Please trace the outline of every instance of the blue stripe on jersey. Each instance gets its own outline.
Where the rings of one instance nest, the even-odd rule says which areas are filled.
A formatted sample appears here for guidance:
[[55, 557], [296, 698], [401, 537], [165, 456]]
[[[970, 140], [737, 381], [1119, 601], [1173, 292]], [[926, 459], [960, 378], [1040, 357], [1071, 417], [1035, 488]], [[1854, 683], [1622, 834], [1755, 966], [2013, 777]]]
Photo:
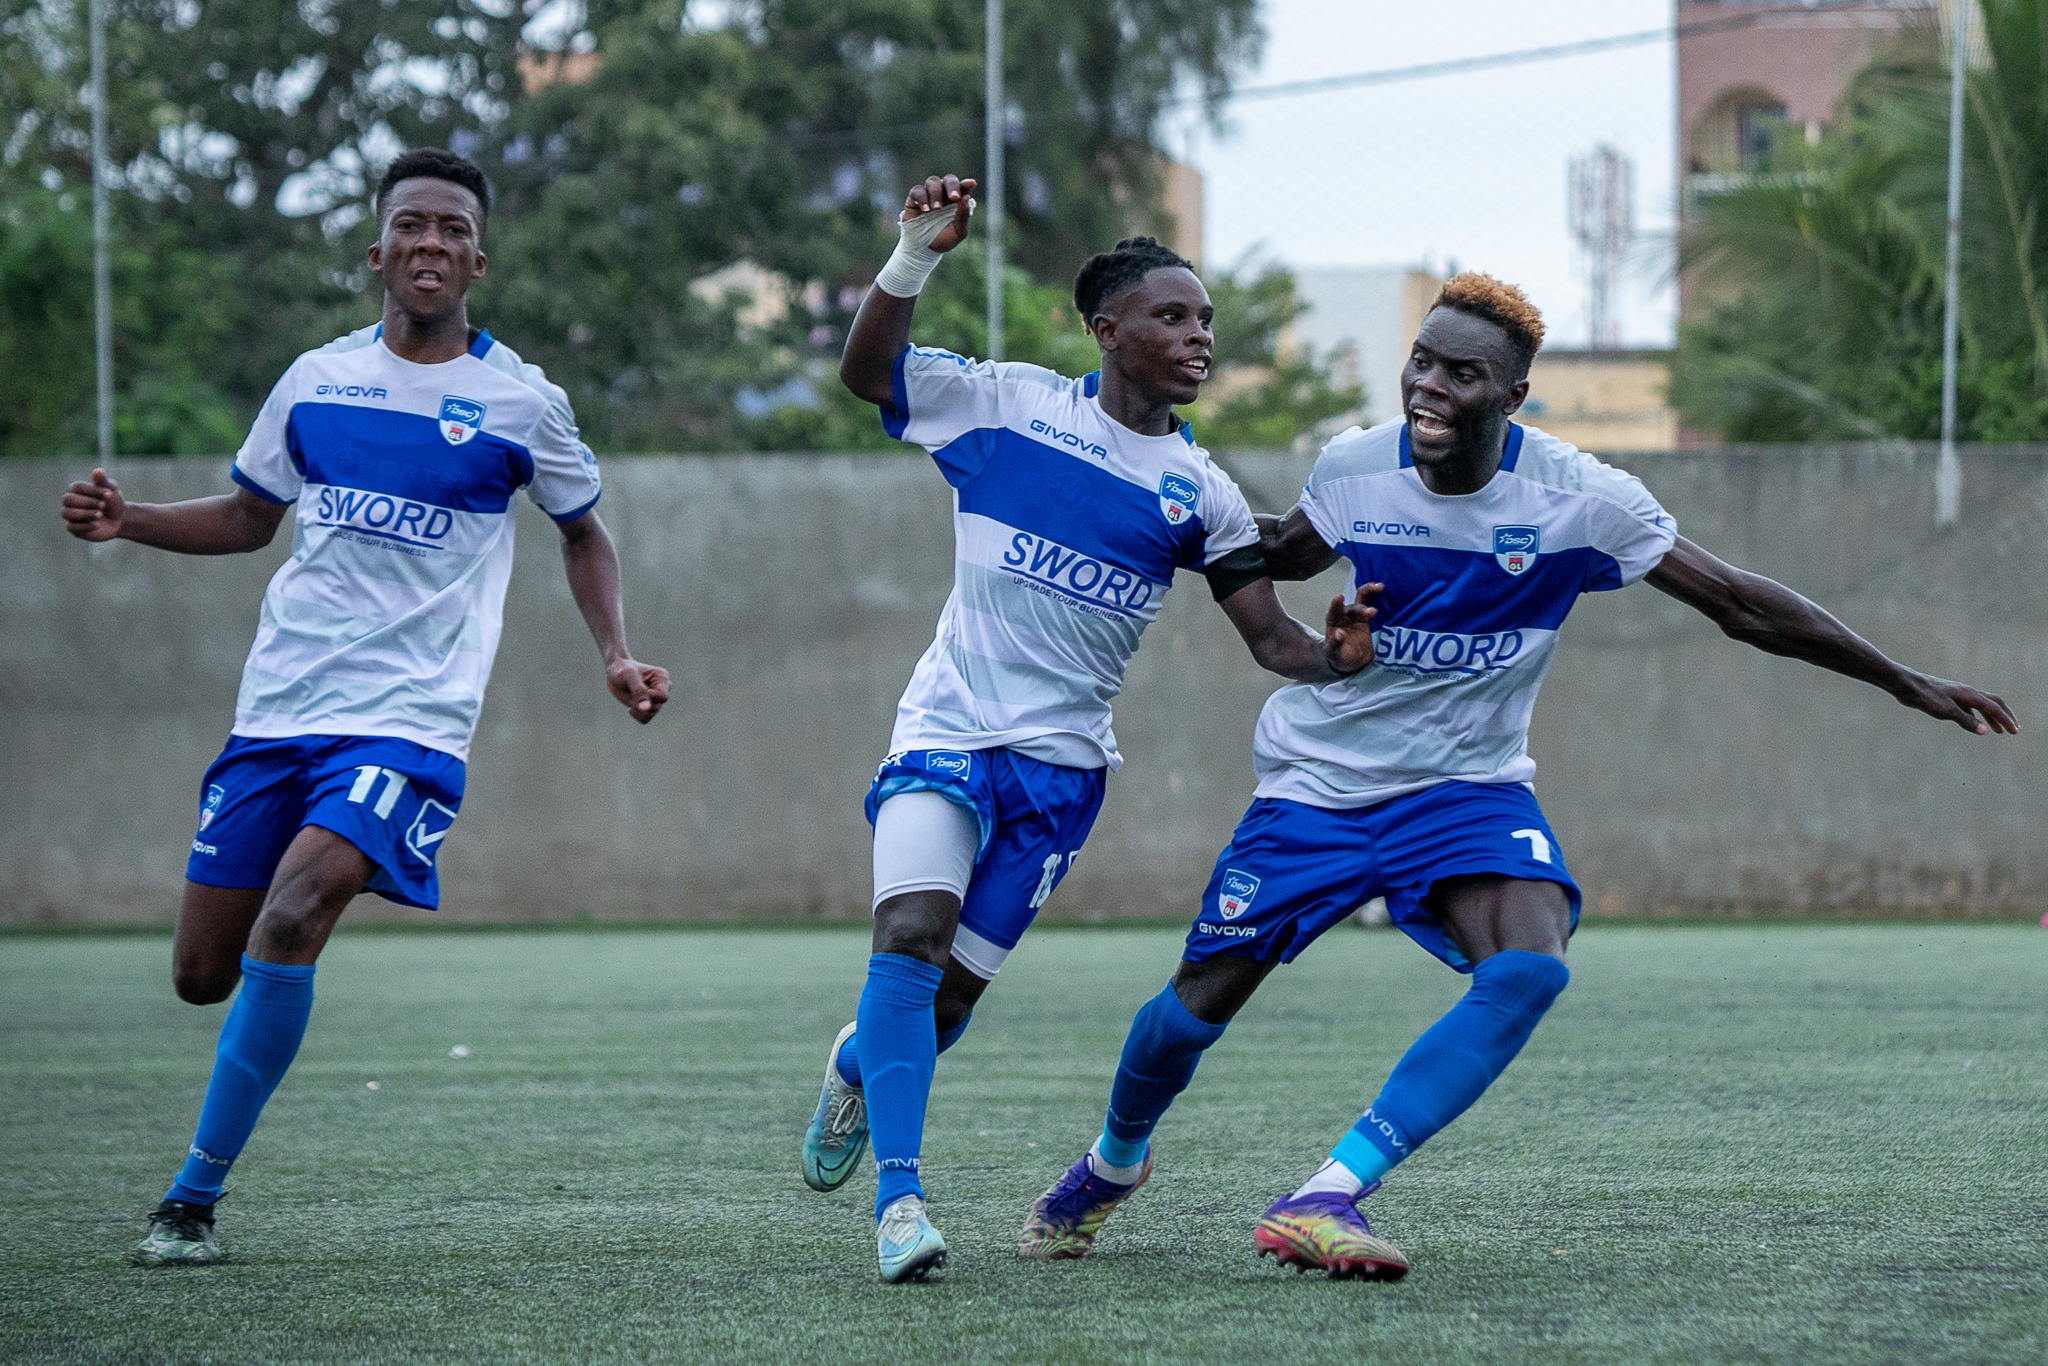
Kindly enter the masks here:
[[292, 501], [278, 496], [245, 474], [238, 465], [231, 464], [230, 476], [233, 481], [259, 497], [273, 504], [288, 505]]
[[[1500, 468], [1511, 473], [1515, 470], [1523, 444], [1524, 430], [1521, 425], [1510, 423]], [[1398, 449], [1400, 469], [1412, 468], [1414, 464], [1410, 443], [1408, 425], [1404, 423], [1399, 434]]]
[[1510, 423], [1500, 467], [1501, 471], [1514, 472], [1523, 445], [1524, 429], [1521, 425]]
[[547, 514], [558, 524], [566, 525], [579, 519], [593, 509], [602, 498], [602, 489], [598, 494], [593, 496], [584, 505], [564, 513], [555, 513], [551, 512]]
[[288, 421], [288, 440], [308, 481], [380, 493], [458, 511], [501, 514], [508, 510], [513, 493], [533, 478], [531, 457], [521, 446], [482, 430], [461, 445], [452, 445], [441, 434], [436, 418], [351, 404], [295, 403]]
[[905, 374], [906, 362], [913, 348], [907, 343], [898, 354], [892, 368], [892, 406], [877, 408], [881, 423], [887, 435], [894, 439], [902, 439], [909, 420], [910, 411]]
[[494, 341], [487, 329], [480, 329], [476, 338], [468, 348], [468, 354], [479, 359], [484, 358], [493, 345]]
[[[1197, 513], [1176, 526], [1167, 522], [1156, 491], [1139, 487], [1084, 460], [1007, 429], [984, 429], [964, 435], [954, 446], [970, 443], [988, 450], [977, 473], [958, 483], [960, 511], [989, 518], [1163, 584], [1170, 583], [1176, 566], [1199, 567], [1207, 534]], [[943, 468], [947, 464], [950, 445], [936, 455]]]
[[981, 473], [997, 448], [996, 436], [1004, 430], [999, 428], [982, 428], [968, 432], [932, 453], [933, 458], [948, 483], [958, 490]]
[[1523, 575], [1508, 575], [1490, 553], [1348, 542], [1337, 549], [1356, 566], [1357, 582], [1385, 583], [1377, 628], [1392, 626], [1422, 631], [1470, 634], [1519, 629], [1554, 630], [1564, 621], [1579, 594], [1604, 575], [1620, 579], [1615, 560], [1591, 546], [1543, 552]]

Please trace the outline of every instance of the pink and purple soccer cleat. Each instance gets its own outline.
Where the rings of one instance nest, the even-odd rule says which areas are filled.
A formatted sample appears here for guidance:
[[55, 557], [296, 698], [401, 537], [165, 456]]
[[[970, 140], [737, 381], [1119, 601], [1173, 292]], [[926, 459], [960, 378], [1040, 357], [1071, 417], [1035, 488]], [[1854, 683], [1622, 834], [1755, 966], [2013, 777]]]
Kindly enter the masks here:
[[1356, 1278], [1395, 1281], [1408, 1274], [1409, 1262], [1397, 1248], [1373, 1234], [1353, 1199], [1335, 1192], [1319, 1192], [1297, 1197], [1291, 1195], [1274, 1202], [1257, 1224], [1254, 1240], [1257, 1255], [1274, 1257], [1282, 1265], [1292, 1266], [1299, 1272], [1317, 1268], [1327, 1271], [1332, 1279]]
[[1076, 1259], [1086, 1255], [1102, 1225], [1117, 1206], [1145, 1183], [1153, 1169], [1149, 1149], [1136, 1180], [1125, 1185], [1109, 1182], [1096, 1175], [1086, 1154], [1032, 1205], [1017, 1251], [1021, 1257], [1044, 1260]]

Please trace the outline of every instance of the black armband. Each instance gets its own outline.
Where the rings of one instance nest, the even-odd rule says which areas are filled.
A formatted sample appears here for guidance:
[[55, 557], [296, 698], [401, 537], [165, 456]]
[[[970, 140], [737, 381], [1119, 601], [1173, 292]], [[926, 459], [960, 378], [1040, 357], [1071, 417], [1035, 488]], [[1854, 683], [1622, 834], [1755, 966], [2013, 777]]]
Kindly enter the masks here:
[[1267, 561], [1258, 547], [1254, 545], [1231, 551], [1203, 569], [1215, 601], [1220, 603], [1256, 581], [1272, 577]]

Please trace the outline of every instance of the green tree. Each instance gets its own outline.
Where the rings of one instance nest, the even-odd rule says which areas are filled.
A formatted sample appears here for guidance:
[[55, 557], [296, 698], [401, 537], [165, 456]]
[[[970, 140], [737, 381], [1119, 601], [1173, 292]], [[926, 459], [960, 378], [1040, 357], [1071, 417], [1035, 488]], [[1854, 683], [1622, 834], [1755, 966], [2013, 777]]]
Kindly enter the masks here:
[[[847, 406], [828, 375], [860, 292], [891, 246], [889, 226], [912, 179], [940, 170], [975, 175], [982, 160], [982, 14], [981, 0], [767, 0], [726, 8], [722, 25], [706, 30], [683, 0], [617, 5], [595, 29], [596, 69], [536, 89], [491, 130], [488, 162], [505, 198], [493, 259], [504, 267], [483, 292], [506, 334], [569, 389], [594, 440], [628, 448], [875, 445], [873, 418]], [[1008, 354], [1044, 360], [1032, 331], [1057, 308], [1032, 296], [1036, 279], [1058, 300], [1081, 259], [1131, 230], [1157, 228], [1158, 117], [1177, 91], [1189, 86], [1213, 101], [1258, 49], [1253, 0], [1012, 0], [1007, 9], [1012, 189], [1006, 198], [1017, 277]], [[706, 272], [741, 258], [808, 289], [780, 324], [747, 332], [687, 288]], [[961, 322], [979, 313], [980, 271], [947, 269], [922, 320], [943, 329], [944, 300], [959, 295]], [[806, 399], [750, 419], [733, 402], [751, 392]], [[1045, 335], [1080, 336], [1071, 317]]]
[[[505, 113], [524, 19], [511, 0], [448, 0], [395, 4], [294, 4], [276, 0], [109, 0], [110, 159], [115, 171], [117, 445], [125, 452], [228, 448], [278, 375], [298, 352], [375, 316], [361, 257], [369, 239], [365, 200], [374, 168], [405, 145], [450, 142]], [[0, 13], [0, 110], [11, 111], [0, 161], [6, 300], [0, 351], [42, 358], [1, 380], [13, 402], [0, 430], [0, 448], [12, 454], [88, 450], [92, 406], [88, 140], [86, 0], [31, 0]]]
[[1205, 279], [1216, 310], [1216, 375], [1210, 394], [1187, 412], [1204, 444], [1213, 449], [1280, 448], [1313, 435], [1332, 419], [1361, 410], [1366, 399], [1361, 386], [1336, 384], [1330, 373], [1329, 357], [1319, 356], [1308, 346], [1288, 344], [1286, 329], [1308, 307], [1298, 296], [1293, 275], [1275, 264], [1250, 256]]
[[[406, 145], [445, 144], [481, 160], [499, 192], [474, 315], [567, 385], [593, 439], [609, 449], [715, 448], [832, 439], [841, 407], [825, 379], [858, 290], [888, 249], [887, 218], [913, 174], [980, 163], [981, 0], [588, 0], [579, 8], [503, 0], [311, 5], [283, 0], [110, 0], [119, 438], [123, 451], [226, 445], [294, 354], [373, 318], [378, 300], [362, 256], [372, 236], [368, 198], [378, 167]], [[1079, 329], [1033, 292], [1127, 229], [1157, 227], [1158, 124], [1169, 102], [1189, 91], [1213, 105], [1258, 47], [1254, 0], [1010, 0], [1008, 30], [1014, 290], [1012, 354], [1037, 354], [1036, 317], [1051, 355], [1071, 352]], [[22, 360], [0, 382], [10, 401], [0, 451], [84, 449], [90, 437], [90, 309], [85, 302], [87, 147], [85, 0], [25, 0], [0, 15], [0, 109], [16, 111], [0, 137], [0, 281], [4, 355]], [[743, 299], [701, 299], [690, 283], [742, 259], [795, 282], [801, 296], [781, 320], [742, 326]], [[965, 316], [968, 271], [952, 271]]]
[[[1781, 149], [1774, 164], [1734, 189], [1705, 199], [1680, 257], [1697, 291], [1698, 317], [1681, 328], [1672, 397], [1688, 423], [1732, 439], [1762, 441], [1934, 437], [1939, 431], [1948, 110], [1947, 66], [1924, 30], [1858, 74], [1831, 129], [1817, 146]], [[1969, 71], [1967, 87], [1958, 426], [1966, 440], [2008, 441], [2048, 439], [2048, 245], [2040, 219], [2048, 183], [2048, 18], [2034, 0], [1980, 0], [1989, 61]]]

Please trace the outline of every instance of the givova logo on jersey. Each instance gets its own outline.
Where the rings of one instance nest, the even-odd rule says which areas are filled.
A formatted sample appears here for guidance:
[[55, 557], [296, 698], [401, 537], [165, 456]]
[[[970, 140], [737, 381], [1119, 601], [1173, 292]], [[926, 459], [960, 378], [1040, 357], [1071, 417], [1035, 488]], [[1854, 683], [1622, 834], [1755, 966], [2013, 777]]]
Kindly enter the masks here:
[[1163, 475], [1158, 492], [1161, 510], [1170, 525], [1178, 525], [1194, 514], [1199, 500], [1199, 489], [1192, 481], [1182, 476], [1169, 472]]
[[438, 425], [442, 435], [451, 445], [461, 445], [472, 439], [480, 429], [487, 410], [485, 404], [457, 396], [444, 396], [438, 418]]
[[1533, 564], [1538, 554], [1540, 539], [1539, 527], [1525, 525], [1494, 526], [1494, 553], [1497, 564], [1509, 574], [1519, 576]]
[[1225, 921], [1235, 920], [1249, 909], [1260, 886], [1260, 878], [1233, 868], [1225, 870], [1217, 896], [1218, 911]]

